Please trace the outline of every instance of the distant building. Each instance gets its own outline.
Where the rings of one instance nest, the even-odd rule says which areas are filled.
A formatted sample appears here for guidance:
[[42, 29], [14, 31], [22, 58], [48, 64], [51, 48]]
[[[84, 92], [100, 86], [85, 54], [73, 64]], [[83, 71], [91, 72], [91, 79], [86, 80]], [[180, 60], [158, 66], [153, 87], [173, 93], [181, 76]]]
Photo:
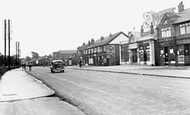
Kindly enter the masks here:
[[76, 56], [76, 51], [78, 50], [60, 50], [56, 52], [53, 52], [53, 58], [54, 60], [57, 59], [63, 60], [66, 64], [67, 65], [71, 65], [76, 64], [76, 60], [75, 62], [76, 58], [75, 60]]

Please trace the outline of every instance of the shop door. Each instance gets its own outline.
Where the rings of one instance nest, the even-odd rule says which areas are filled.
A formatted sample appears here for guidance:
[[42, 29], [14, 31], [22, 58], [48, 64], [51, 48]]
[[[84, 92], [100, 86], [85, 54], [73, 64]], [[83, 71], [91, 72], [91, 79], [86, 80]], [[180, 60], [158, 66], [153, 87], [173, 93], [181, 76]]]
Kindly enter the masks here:
[[164, 49], [165, 61], [165, 65], [169, 65], [168, 52], [168, 47], [165, 47]]
[[190, 65], [190, 50], [189, 52], [190, 48], [189, 50], [190, 46], [189, 44], [185, 44], [184, 47], [184, 57], [185, 65]]
[[133, 63], [137, 63], [137, 49], [133, 49], [132, 52], [132, 61]]

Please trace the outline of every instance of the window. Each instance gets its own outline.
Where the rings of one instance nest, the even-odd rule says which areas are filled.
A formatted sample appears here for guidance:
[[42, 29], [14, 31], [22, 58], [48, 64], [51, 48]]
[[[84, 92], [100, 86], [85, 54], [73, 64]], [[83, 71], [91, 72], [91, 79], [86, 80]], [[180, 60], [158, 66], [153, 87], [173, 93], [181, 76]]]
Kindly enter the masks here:
[[190, 32], [190, 22], [188, 23], [180, 24], [180, 35], [187, 34], [189, 34]]
[[107, 46], [105, 44], [104, 49], [104, 51], [107, 51]]
[[169, 37], [171, 37], [171, 29], [172, 28], [169, 27], [161, 29], [162, 38]]
[[99, 47], [99, 52], [102, 52], [102, 47], [103, 46]]

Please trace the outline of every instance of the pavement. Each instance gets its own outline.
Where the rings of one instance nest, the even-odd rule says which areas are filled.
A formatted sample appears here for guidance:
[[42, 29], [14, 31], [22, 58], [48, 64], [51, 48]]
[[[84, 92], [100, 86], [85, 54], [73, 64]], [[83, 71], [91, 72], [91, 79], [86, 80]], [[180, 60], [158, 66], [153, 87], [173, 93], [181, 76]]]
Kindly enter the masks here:
[[27, 72], [20, 68], [18, 69], [14, 69], [7, 72], [1, 77], [0, 84], [0, 115], [51, 115], [84, 115], [84, 113], [73, 106], [61, 100], [57, 97], [54, 95], [54, 91], [49, 88], [44, 84], [30, 75], [26, 73]]
[[91, 71], [111, 72], [114, 73], [131, 74], [140, 75], [153, 76], [162, 77], [177, 78], [186, 79], [190, 79], [190, 66], [157, 66], [139, 65], [119, 65], [117, 66], [83, 66], [80, 68], [77, 66], [68, 66], [68, 68], [75, 69]]

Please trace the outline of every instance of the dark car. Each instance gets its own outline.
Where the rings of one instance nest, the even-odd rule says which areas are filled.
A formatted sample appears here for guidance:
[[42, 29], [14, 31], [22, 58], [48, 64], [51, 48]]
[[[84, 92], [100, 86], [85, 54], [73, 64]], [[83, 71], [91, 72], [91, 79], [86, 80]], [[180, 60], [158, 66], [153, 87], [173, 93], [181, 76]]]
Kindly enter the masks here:
[[58, 72], [64, 72], [65, 68], [64, 66], [65, 66], [64, 62], [61, 60], [54, 60], [51, 62], [50, 71], [51, 69], [51, 73]]

